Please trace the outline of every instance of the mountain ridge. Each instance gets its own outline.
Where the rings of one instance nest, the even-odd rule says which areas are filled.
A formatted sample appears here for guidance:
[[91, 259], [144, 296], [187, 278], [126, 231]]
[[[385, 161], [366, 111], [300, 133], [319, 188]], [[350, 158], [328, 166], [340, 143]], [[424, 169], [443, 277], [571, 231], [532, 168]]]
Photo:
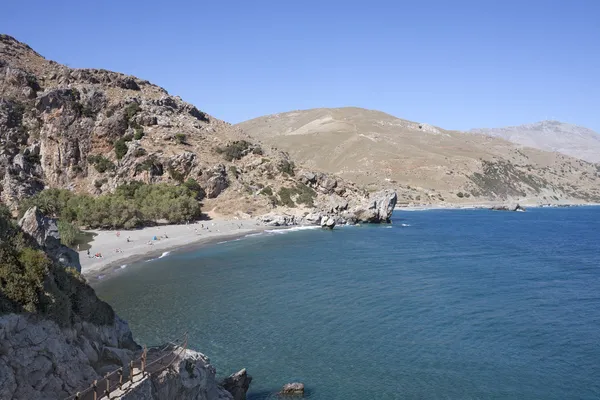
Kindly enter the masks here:
[[576, 158], [580, 158], [590, 162], [600, 162], [600, 134], [586, 127], [554, 120], [544, 120], [537, 122], [519, 125], [496, 128], [482, 128], [469, 130], [470, 133], [481, 134], [501, 138], [520, 145], [535, 148], [542, 150], [562, 153]]

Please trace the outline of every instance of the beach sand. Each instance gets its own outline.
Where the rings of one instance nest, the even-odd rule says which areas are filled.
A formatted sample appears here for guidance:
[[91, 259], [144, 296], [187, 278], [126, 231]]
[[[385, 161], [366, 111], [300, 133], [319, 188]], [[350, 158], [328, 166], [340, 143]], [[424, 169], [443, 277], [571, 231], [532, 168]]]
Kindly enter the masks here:
[[[273, 228], [262, 225], [255, 220], [217, 219], [178, 225], [163, 225], [133, 230], [90, 230], [96, 235], [91, 243], [90, 257], [85, 250], [79, 252], [82, 269], [81, 274], [88, 278], [97, 276], [103, 272], [125, 264], [159, 256], [163, 253], [171, 250], [189, 245], [207, 243], [240, 236]], [[99, 252], [103, 257], [93, 257]]]

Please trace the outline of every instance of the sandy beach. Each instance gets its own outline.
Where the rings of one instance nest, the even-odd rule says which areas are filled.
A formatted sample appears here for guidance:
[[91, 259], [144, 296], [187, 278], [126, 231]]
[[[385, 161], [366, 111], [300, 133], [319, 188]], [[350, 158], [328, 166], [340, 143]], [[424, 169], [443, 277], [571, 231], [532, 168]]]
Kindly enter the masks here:
[[[87, 251], [79, 251], [83, 275], [87, 277], [93, 277], [111, 268], [140, 260], [154, 258], [165, 252], [188, 245], [206, 243], [222, 239], [239, 236], [274, 228], [262, 225], [255, 220], [216, 219], [178, 225], [164, 225], [133, 230], [90, 230], [96, 235], [90, 244], [89, 257]], [[98, 253], [102, 257], [95, 257]]]

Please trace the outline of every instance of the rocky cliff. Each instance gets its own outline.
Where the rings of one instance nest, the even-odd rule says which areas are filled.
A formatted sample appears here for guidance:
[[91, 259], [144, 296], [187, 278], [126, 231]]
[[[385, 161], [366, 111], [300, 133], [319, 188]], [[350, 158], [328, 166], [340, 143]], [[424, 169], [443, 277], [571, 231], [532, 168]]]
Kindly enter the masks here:
[[14, 209], [20, 201], [48, 187], [69, 189], [76, 192], [97, 195], [114, 191], [117, 186], [133, 181], [152, 183], [164, 182], [179, 184], [191, 178], [200, 184], [204, 211], [229, 215], [239, 213], [255, 216], [271, 212], [302, 212], [325, 209], [330, 203], [367, 201], [369, 194], [345, 180], [330, 175], [308, 170], [295, 163], [288, 154], [251, 138], [241, 129], [213, 117], [148, 81], [110, 71], [95, 69], [73, 69], [45, 59], [28, 46], [7, 35], [0, 35], [0, 182], [0, 200]]
[[[140, 358], [143, 350], [134, 340], [127, 323], [119, 318], [109, 305], [98, 299], [94, 291], [75, 270], [57, 263], [57, 254], [62, 254], [60, 240], [52, 226], [52, 220], [40, 215], [38, 210], [29, 210], [21, 221], [21, 227], [11, 221], [8, 211], [0, 208], [0, 399], [63, 399], [87, 388], [107, 373], [122, 368], [126, 377], [130, 375], [129, 362]], [[215, 369], [204, 355], [189, 349], [180, 349], [164, 368], [154, 369], [143, 377], [150, 383], [140, 384], [123, 393], [138, 399], [243, 399], [251, 379], [243, 370], [224, 382], [231, 394], [217, 382]], [[148, 360], [159, 358], [161, 354], [170, 354], [170, 344], [148, 351]]]

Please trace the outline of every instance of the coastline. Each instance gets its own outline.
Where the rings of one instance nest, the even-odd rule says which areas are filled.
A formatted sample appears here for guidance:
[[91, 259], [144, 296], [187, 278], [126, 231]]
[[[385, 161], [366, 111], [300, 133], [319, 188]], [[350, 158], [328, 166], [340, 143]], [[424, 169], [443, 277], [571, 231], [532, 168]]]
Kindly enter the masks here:
[[515, 202], [508, 201], [506, 202], [472, 203], [474, 204], [464, 203], [432, 204], [420, 205], [403, 205], [395, 207], [394, 211], [416, 211], [439, 210], [457, 210], [480, 209], [489, 209], [494, 206], [501, 206], [514, 203], [515, 204], [519, 204], [526, 208], [557, 208], [580, 207], [585, 207], [600, 206], [600, 203], [553, 203], [549, 204], [531, 203], [524, 201], [513, 201]]
[[[92, 282], [109, 273], [119, 269], [124, 265], [141, 261], [153, 259], [172, 251], [234, 239], [277, 228], [263, 225], [255, 220], [216, 219], [189, 224], [164, 225], [133, 230], [91, 230], [95, 235], [91, 242], [90, 256], [88, 257], [87, 251], [79, 251], [81, 266], [81, 273], [88, 281]], [[103, 257], [93, 257], [99, 252]]]

